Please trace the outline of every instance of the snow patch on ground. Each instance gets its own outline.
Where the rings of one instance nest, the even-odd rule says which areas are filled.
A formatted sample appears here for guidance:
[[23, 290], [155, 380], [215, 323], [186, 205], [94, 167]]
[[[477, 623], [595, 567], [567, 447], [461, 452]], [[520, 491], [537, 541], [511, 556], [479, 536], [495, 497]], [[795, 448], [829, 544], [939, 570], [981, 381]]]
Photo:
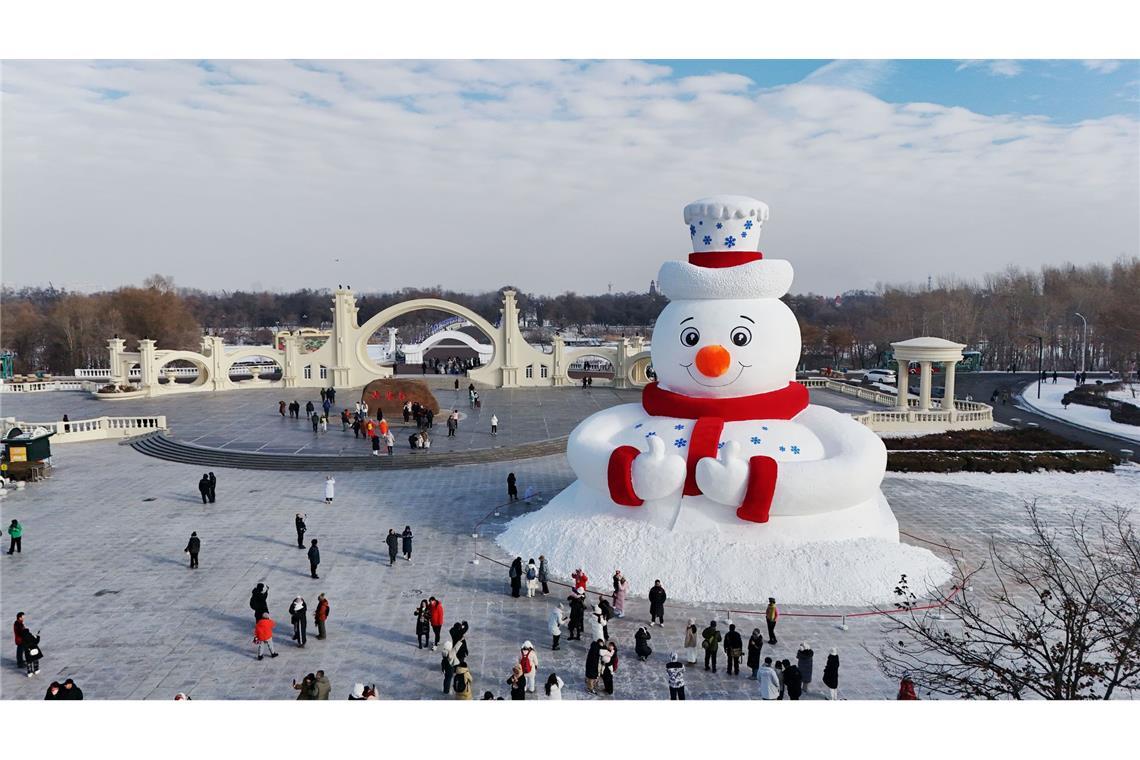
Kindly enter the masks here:
[[[1074, 390], [1075, 382], [1070, 378], [1059, 378], [1055, 384], [1049, 380], [1041, 383], [1041, 398], [1037, 399], [1037, 385], [1036, 381], [1026, 386], [1022, 393], [1022, 403], [1030, 409], [1082, 427], [1119, 436], [1140, 443], [1140, 427], [1112, 421], [1109, 410], [1077, 404], [1070, 404], [1066, 410], [1060, 401], [1067, 391]], [[1137, 404], [1136, 400], [1131, 398], [1130, 392], [1123, 391], [1111, 393], [1111, 397], [1129, 403]]]
[[989, 492], [1006, 497], [1011, 508], [1020, 509], [1024, 503], [1035, 499], [1059, 506], [1071, 507], [1076, 503], [1094, 503], [1109, 508], [1119, 506], [1140, 511], [1140, 466], [1125, 465], [1117, 467], [1114, 473], [1100, 472], [1074, 473], [1053, 472], [1013, 473], [888, 473], [888, 478], [917, 481], [933, 481], [942, 484], [956, 484]]
[[[873, 538], [807, 543], [769, 543], [760, 547], [753, 541], [734, 540], [729, 531], [681, 532], [622, 516], [611, 504], [589, 504], [573, 497], [573, 486], [540, 510], [514, 519], [495, 540], [507, 553], [527, 559], [544, 554], [555, 576], [566, 578], [579, 566], [594, 580], [590, 587], [606, 588], [613, 571], [619, 568], [630, 581], [631, 595], [643, 596], [659, 577], [671, 599], [702, 603], [763, 605], [770, 595], [787, 604], [821, 606], [860, 606], [891, 603], [894, 599], [892, 591], [902, 573], [908, 576], [914, 589], [941, 587], [950, 577], [950, 565], [925, 548]], [[760, 529], [764, 526], [741, 525], [741, 530]]]

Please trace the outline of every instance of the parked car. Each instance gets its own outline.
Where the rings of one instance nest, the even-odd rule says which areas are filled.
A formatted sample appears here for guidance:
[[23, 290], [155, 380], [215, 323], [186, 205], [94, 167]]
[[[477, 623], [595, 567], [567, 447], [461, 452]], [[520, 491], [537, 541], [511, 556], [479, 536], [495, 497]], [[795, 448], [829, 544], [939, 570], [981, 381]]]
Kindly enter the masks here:
[[897, 379], [895, 371], [886, 369], [872, 369], [865, 373], [863, 377], [864, 381], [868, 383], [882, 383], [892, 385], [897, 384]]

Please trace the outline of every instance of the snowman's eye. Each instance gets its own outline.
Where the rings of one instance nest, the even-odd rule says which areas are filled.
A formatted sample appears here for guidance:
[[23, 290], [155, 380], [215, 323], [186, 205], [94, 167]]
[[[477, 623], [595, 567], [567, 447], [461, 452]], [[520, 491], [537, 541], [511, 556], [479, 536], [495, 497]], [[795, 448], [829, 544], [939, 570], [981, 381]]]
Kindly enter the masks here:
[[695, 327], [688, 327], [683, 330], [680, 336], [683, 345], [691, 347], [697, 345], [700, 339], [700, 333]]
[[752, 339], [752, 335], [749, 329], [743, 326], [740, 326], [733, 329], [731, 336], [732, 343], [738, 347], [742, 347], [748, 345]]

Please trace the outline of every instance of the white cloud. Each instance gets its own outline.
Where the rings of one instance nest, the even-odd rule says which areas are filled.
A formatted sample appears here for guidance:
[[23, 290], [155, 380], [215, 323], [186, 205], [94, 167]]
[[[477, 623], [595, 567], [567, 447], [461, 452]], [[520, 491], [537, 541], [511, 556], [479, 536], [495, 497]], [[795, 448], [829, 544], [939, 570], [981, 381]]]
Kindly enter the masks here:
[[797, 271], [795, 292], [830, 292], [946, 272], [969, 276], [1015, 264], [1105, 260], [1138, 252], [1140, 128], [1135, 118], [1117, 116], [1061, 126], [1041, 117], [989, 116], [930, 103], [889, 104], [852, 85], [854, 68], [835, 66], [800, 84], [764, 90], [728, 75], [672, 79], [667, 68], [638, 62], [354, 61], [299, 65], [268, 61], [218, 63], [214, 72], [182, 62], [145, 62], [117, 68], [80, 62], [5, 62], [3, 86], [4, 282], [116, 285], [164, 271], [184, 285], [232, 289], [259, 282], [271, 288], [322, 287], [349, 280], [360, 290], [440, 283], [459, 289], [492, 288], [507, 282], [538, 292], [646, 287], [664, 258], [683, 257], [688, 243], [680, 212], [686, 201], [717, 192], [747, 192], [768, 201], [773, 211], [762, 245], [768, 255], [790, 258]]
[[1085, 68], [1096, 73], [1107, 74], [1111, 73], [1119, 69], [1121, 62], [1118, 60], [1085, 60], [1081, 62]]
[[956, 69], [956, 71], [960, 71], [971, 68], [983, 68], [990, 74], [994, 76], [1013, 77], [1017, 76], [1022, 73], [1023, 69], [1022, 64], [1016, 60], [1000, 59], [995, 60], [972, 60], [962, 61]]
[[836, 60], [825, 64], [808, 75], [802, 82], [806, 84], [847, 88], [870, 91], [883, 82], [891, 74], [892, 66], [889, 61], [875, 60]]

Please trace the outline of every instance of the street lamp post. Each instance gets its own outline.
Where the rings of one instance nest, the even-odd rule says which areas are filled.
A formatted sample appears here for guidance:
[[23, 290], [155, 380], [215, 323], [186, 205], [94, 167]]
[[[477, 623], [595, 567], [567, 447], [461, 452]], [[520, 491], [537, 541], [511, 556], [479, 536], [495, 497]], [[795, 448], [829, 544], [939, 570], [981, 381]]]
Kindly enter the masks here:
[[1081, 318], [1083, 323], [1082, 340], [1082, 349], [1079, 372], [1083, 375], [1085, 368], [1085, 358], [1087, 351], [1087, 320], [1081, 313], [1075, 313], [1075, 315]]

